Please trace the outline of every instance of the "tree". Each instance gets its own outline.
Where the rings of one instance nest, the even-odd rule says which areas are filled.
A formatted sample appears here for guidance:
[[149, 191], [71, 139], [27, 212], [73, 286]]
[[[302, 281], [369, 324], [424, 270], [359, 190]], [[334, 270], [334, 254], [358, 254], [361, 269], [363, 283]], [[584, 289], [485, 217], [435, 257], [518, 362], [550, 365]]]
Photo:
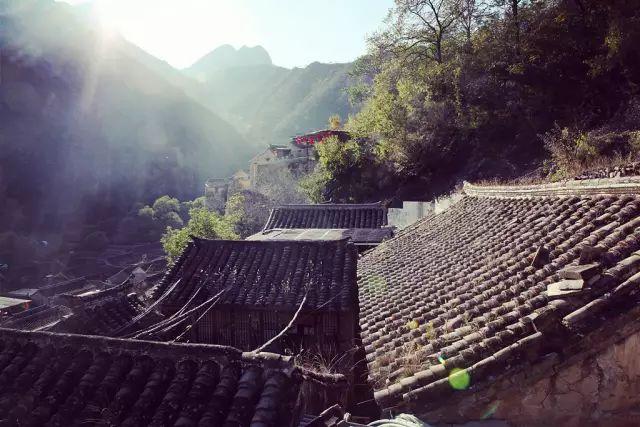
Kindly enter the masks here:
[[373, 42], [381, 52], [390, 51], [397, 56], [407, 59], [414, 57], [430, 59], [440, 63], [444, 60], [443, 43], [453, 30], [459, 12], [456, 3], [451, 0], [397, 0], [396, 5], [392, 13], [392, 24], [390, 29], [378, 35]]
[[382, 186], [387, 182], [385, 178], [392, 176], [386, 163], [379, 161], [375, 154], [376, 145], [372, 140], [364, 139], [354, 139], [344, 142], [335, 137], [331, 137], [324, 140], [317, 147], [319, 163], [315, 171], [301, 182], [301, 186], [308, 196], [316, 202], [326, 201], [341, 202], [356, 202], [375, 201], [379, 200]]
[[210, 211], [203, 207], [195, 207], [189, 210], [190, 218], [186, 226], [182, 228], [176, 228], [168, 227], [162, 237], [161, 242], [170, 262], [173, 262], [183, 251], [191, 240], [191, 236], [209, 239], [222, 239], [235, 240], [239, 237], [235, 231], [235, 224], [238, 219], [235, 215], [226, 216]]
[[[453, 0], [439, 2], [401, 0], [397, 2], [387, 29], [372, 38], [368, 55], [357, 68], [368, 87], [358, 91], [361, 110], [344, 125], [351, 134], [372, 142], [375, 165], [388, 165], [396, 185], [383, 185], [394, 192], [388, 196], [398, 197], [397, 190], [414, 197], [430, 197], [461, 179], [473, 180], [499, 178], [508, 179], [540, 166], [547, 155], [543, 141], [552, 147], [552, 160], [567, 170], [566, 162], [572, 162], [581, 167], [598, 160], [634, 153], [638, 127], [637, 120], [619, 120], [639, 97], [640, 77], [638, 8], [631, 2], [604, 2], [593, 0]], [[367, 170], [359, 160], [344, 168], [350, 158], [348, 152], [336, 157], [329, 151], [325, 167], [329, 178], [325, 194], [331, 198], [345, 197], [347, 189], [362, 194], [349, 180], [361, 180]], [[575, 130], [576, 137], [562, 137], [548, 131], [557, 127]], [[456, 23], [445, 29], [443, 10], [446, 16], [456, 17]]]
[[294, 166], [287, 167], [280, 165], [276, 165], [261, 175], [259, 181], [255, 186], [256, 191], [264, 195], [276, 204], [289, 204], [304, 203], [308, 202], [305, 196], [298, 186], [298, 180], [304, 173], [289, 169]]
[[483, 23], [486, 17], [490, 15], [490, 7], [489, 0], [457, 0], [456, 5], [458, 22], [464, 34], [465, 38], [467, 44], [471, 44], [473, 32]]
[[314, 171], [300, 179], [299, 184], [301, 190], [312, 203], [322, 203], [326, 201], [326, 189], [330, 181], [331, 177], [321, 166], [317, 166]]
[[180, 203], [178, 199], [171, 197], [167, 195], [164, 195], [155, 200], [152, 206], [154, 216], [158, 219], [171, 212], [178, 212], [180, 208]]
[[513, 31], [514, 41], [515, 54], [520, 55], [521, 40], [520, 42], [521, 34], [521, 30], [520, 9], [525, 0], [494, 0], [494, 5], [505, 10], [504, 16], [510, 20]]
[[329, 129], [333, 130], [337, 130], [341, 128], [341, 120], [339, 115], [335, 114], [329, 117], [328, 124]]
[[227, 201], [225, 210], [226, 216], [232, 218], [235, 224], [235, 231], [241, 238], [245, 238], [262, 230], [267, 221], [272, 208], [276, 205], [274, 202], [263, 194], [249, 190], [243, 190], [232, 195]]

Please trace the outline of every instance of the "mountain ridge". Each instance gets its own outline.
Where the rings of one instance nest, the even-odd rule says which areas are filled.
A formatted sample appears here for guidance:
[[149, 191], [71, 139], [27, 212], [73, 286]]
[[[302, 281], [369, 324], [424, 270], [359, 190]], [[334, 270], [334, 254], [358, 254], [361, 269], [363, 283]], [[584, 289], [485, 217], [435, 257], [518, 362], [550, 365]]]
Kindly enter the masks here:
[[[200, 89], [196, 95], [201, 102], [236, 127], [252, 144], [260, 146], [282, 143], [295, 134], [303, 133], [325, 127], [329, 117], [335, 113], [344, 118], [356, 111], [350, 104], [346, 91], [350, 84], [349, 72], [353, 63], [322, 63], [316, 60], [305, 67], [284, 68], [268, 62], [245, 65], [231, 65], [227, 67], [200, 67], [197, 79]], [[184, 74], [193, 78], [194, 70], [190, 69]], [[216, 52], [222, 47], [230, 45], [224, 45], [211, 52]]]
[[259, 65], [273, 65], [271, 58], [269, 54], [264, 47], [257, 45], [253, 47], [243, 46], [237, 50], [232, 46], [228, 44], [224, 44], [219, 46], [197, 60], [190, 66], [182, 70], [184, 74], [201, 81], [206, 81], [209, 74], [217, 70], [226, 70], [238, 67], [247, 67]]

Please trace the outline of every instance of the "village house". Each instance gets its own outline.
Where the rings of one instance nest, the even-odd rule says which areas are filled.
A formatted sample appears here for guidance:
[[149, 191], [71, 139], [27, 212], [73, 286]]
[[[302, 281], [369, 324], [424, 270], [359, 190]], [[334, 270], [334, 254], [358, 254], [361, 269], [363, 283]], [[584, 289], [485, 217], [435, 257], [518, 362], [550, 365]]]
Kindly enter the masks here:
[[31, 303], [31, 300], [27, 299], [14, 298], [8, 297], [0, 296], [0, 319], [1, 319], [14, 313], [18, 313], [27, 309]]
[[464, 185], [464, 196], [444, 212], [431, 214], [363, 256], [358, 267], [362, 339], [376, 400], [386, 414], [408, 412], [434, 424], [499, 421], [512, 425], [615, 426], [640, 424], [636, 409], [640, 403], [640, 386], [638, 300], [640, 277], [640, 180], [605, 180], [527, 186], [501, 187]]
[[[354, 345], [357, 317], [356, 263], [357, 255], [356, 247], [345, 239], [317, 241], [238, 241], [194, 239], [155, 290], [155, 300], [161, 299], [160, 309], [166, 318], [212, 301], [211, 308], [195, 312], [181, 326], [167, 325], [164, 335], [152, 335], [166, 339], [185, 330], [189, 330], [188, 341], [228, 345], [245, 350], [255, 350], [286, 330], [285, 334], [264, 349], [279, 352], [297, 352], [304, 349], [335, 354], [351, 350]], [[141, 338], [149, 336], [142, 333]]]
[[263, 231], [250, 236], [248, 240], [278, 241], [283, 240], [315, 240], [348, 238], [355, 244], [360, 252], [375, 247], [384, 240], [393, 237], [394, 228], [388, 226], [387, 209], [382, 203], [367, 203], [365, 204], [316, 204], [306, 205], [302, 204], [278, 206], [272, 210]]
[[50, 331], [54, 330], [67, 318], [73, 314], [69, 308], [64, 306], [58, 305], [50, 306], [44, 305], [34, 307], [13, 315], [0, 323], [0, 328], [6, 328], [27, 331]]
[[288, 427], [297, 426], [306, 406], [301, 402], [303, 375], [290, 358], [268, 353], [249, 354], [230, 347], [162, 343], [44, 332], [28, 332], [0, 328], [0, 360], [2, 364], [0, 388], [0, 425], [42, 425], [59, 426], [82, 425], [111, 425], [134, 426], [157, 425], [192, 426], [243, 426]]

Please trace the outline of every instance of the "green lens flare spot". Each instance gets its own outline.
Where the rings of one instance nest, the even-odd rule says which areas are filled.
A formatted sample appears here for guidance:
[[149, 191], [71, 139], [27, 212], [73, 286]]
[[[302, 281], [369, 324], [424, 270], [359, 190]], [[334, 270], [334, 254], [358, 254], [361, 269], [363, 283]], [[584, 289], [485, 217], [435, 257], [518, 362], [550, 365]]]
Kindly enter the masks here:
[[467, 370], [458, 368], [453, 368], [449, 374], [448, 379], [449, 383], [453, 389], [458, 390], [464, 390], [468, 388], [470, 384], [471, 379], [469, 374]]
[[482, 416], [482, 419], [488, 419], [492, 417], [497, 410], [500, 402], [498, 401], [499, 402], [495, 402], [490, 405]]

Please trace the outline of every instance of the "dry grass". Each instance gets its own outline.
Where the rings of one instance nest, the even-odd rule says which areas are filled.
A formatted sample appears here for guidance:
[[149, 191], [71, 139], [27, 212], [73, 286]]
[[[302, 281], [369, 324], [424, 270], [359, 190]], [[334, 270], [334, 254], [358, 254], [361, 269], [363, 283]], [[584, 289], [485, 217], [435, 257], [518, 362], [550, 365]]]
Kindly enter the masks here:
[[352, 371], [354, 367], [353, 362], [353, 355], [356, 349], [355, 348], [346, 352], [339, 352], [333, 349], [323, 351], [318, 349], [301, 349], [295, 354], [294, 359], [296, 365], [305, 370], [319, 374], [346, 374]]

